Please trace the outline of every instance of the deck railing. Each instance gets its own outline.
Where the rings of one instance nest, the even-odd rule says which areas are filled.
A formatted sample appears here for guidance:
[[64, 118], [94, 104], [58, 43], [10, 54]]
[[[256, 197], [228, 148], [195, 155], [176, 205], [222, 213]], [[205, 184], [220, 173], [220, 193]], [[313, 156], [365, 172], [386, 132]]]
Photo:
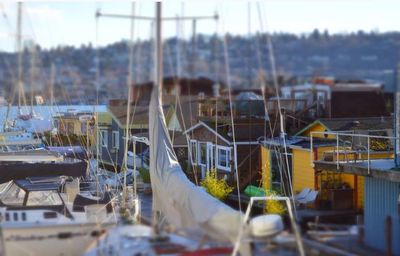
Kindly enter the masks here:
[[[324, 137], [328, 137], [331, 135], [335, 136], [336, 144], [334, 148], [333, 156], [336, 155], [336, 159], [334, 156], [332, 159], [336, 164], [338, 170], [340, 163], [349, 163], [351, 159], [355, 163], [360, 160], [361, 161], [367, 161], [368, 174], [370, 174], [371, 164], [371, 155], [375, 155], [382, 152], [392, 154], [396, 154], [394, 149], [399, 143], [400, 137], [386, 136], [376, 135], [358, 134], [346, 132], [315, 132], [311, 132], [310, 137], [310, 156], [311, 164], [314, 168], [314, 160], [320, 160], [318, 159], [314, 159], [313, 147], [314, 149], [313, 139], [318, 137], [313, 135], [324, 135]], [[394, 146], [393, 148], [385, 151], [382, 150], [378, 151], [373, 149], [371, 143], [374, 140], [391, 141]], [[350, 137], [353, 142], [355, 138], [362, 139], [366, 140], [366, 146], [361, 145], [357, 145], [360, 149], [360, 146], [366, 148], [363, 150], [354, 150], [353, 147], [354, 147], [353, 143], [349, 146], [345, 145], [348, 141], [341, 142], [340, 137]], [[349, 153], [353, 154], [353, 159], [349, 158]], [[341, 160], [341, 155], [343, 155], [343, 160]], [[366, 154], [366, 158], [362, 156]], [[373, 159], [377, 159], [379, 158], [374, 157]], [[380, 158], [380, 159], [384, 159], [384, 157]]]

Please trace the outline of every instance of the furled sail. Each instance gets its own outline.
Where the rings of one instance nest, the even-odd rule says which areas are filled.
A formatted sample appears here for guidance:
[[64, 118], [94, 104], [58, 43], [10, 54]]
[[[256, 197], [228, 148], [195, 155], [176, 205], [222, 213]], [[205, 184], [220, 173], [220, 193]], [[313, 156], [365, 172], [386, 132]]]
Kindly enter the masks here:
[[151, 184], [153, 192], [153, 211], [161, 212], [168, 222], [178, 228], [200, 228], [206, 234], [216, 239], [226, 241], [234, 242], [237, 236], [241, 222], [241, 214], [222, 203], [188, 180], [177, 160], [167, 129], [161, 102], [162, 80], [162, 64], [161, 7], [161, 2], [156, 3], [155, 68], [155, 84], [151, 95], [149, 119], [150, 159], [150, 168]]
[[239, 230], [241, 214], [229, 207], [210, 195], [201, 188], [192, 183], [183, 172], [173, 148], [165, 123], [165, 119], [161, 105], [161, 100], [159, 96], [159, 91], [156, 86], [153, 90], [150, 105], [149, 131], [150, 145], [150, 168], [151, 182], [153, 193], [153, 211], [160, 211], [166, 218], [168, 222], [179, 228], [183, 227], [199, 227], [206, 233], [220, 240], [229, 241], [234, 241]]

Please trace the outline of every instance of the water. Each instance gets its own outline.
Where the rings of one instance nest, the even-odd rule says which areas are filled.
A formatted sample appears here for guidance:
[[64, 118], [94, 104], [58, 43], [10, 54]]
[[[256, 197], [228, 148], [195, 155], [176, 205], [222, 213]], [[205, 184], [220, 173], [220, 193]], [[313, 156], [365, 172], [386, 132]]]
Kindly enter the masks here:
[[[47, 105], [39, 105], [33, 107], [34, 113], [42, 117], [47, 120], [51, 120], [52, 116], [57, 113], [62, 112], [66, 112], [70, 110], [77, 111], [93, 111], [95, 107], [96, 112], [106, 112], [107, 110], [106, 105], [96, 105], [98, 106], [90, 105], [60, 105], [51, 107]], [[8, 107], [6, 106], [0, 106], [0, 129], [2, 130], [3, 125], [6, 120], [7, 111]], [[9, 118], [10, 119], [17, 117], [18, 113], [18, 107], [13, 105], [10, 109]], [[30, 114], [30, 106], [28, 107], [22, 107], [21, 110], [22, 114]]]

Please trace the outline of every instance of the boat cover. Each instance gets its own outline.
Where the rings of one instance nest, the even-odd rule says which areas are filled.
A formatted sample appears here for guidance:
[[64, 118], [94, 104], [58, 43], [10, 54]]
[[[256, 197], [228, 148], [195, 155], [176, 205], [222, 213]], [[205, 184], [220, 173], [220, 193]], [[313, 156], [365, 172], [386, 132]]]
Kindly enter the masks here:
[[82, 177], [86, 175], [87, 166], [87, 162], [79, 160], [71, 159], [66, 158], [63, 162], [42, 162], [32, 163], [24, 162], [4, 163], [0, 164], [0, 184], [7, 182], [12, 180], [25, 179], [29, 177], [48, 177], [61, 176]]
[[162, 85], [153, 88], [150, 106], [149, 130], [150, 146], [150, 168], [151, 182], [153, 193], [153, 211], [159, 211], [164, 215], [169, 223], [179, 228], [200, 228], [205, 234], [221, 241], [228, 241], [233, 242], [237, 237], [241, 221], [241, 214], [210, 195], [202, 189], [194, 184], [187, 178], [178, 162], [177, 157], [174, 151], [165, 123], [165, 118], [162, 109], [159, 89]]

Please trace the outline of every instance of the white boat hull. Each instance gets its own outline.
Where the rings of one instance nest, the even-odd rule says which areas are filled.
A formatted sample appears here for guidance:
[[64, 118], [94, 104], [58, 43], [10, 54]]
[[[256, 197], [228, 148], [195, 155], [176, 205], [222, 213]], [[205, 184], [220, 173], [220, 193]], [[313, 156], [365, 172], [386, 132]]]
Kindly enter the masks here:
[[41, 225], [23, 226], [19, 227], [15, 225], [12, 227], [2, 226], [2, 232], [5, 251], [5, 255], [17, 256], [34, 255], [65, 255], [81, 255], [89, 245], [97, 239], [99, 235], [105, 232], [106, 228], [111, 226], [111, 224], [102, 227], [95, 223], [77, 224], [57, 225]]

